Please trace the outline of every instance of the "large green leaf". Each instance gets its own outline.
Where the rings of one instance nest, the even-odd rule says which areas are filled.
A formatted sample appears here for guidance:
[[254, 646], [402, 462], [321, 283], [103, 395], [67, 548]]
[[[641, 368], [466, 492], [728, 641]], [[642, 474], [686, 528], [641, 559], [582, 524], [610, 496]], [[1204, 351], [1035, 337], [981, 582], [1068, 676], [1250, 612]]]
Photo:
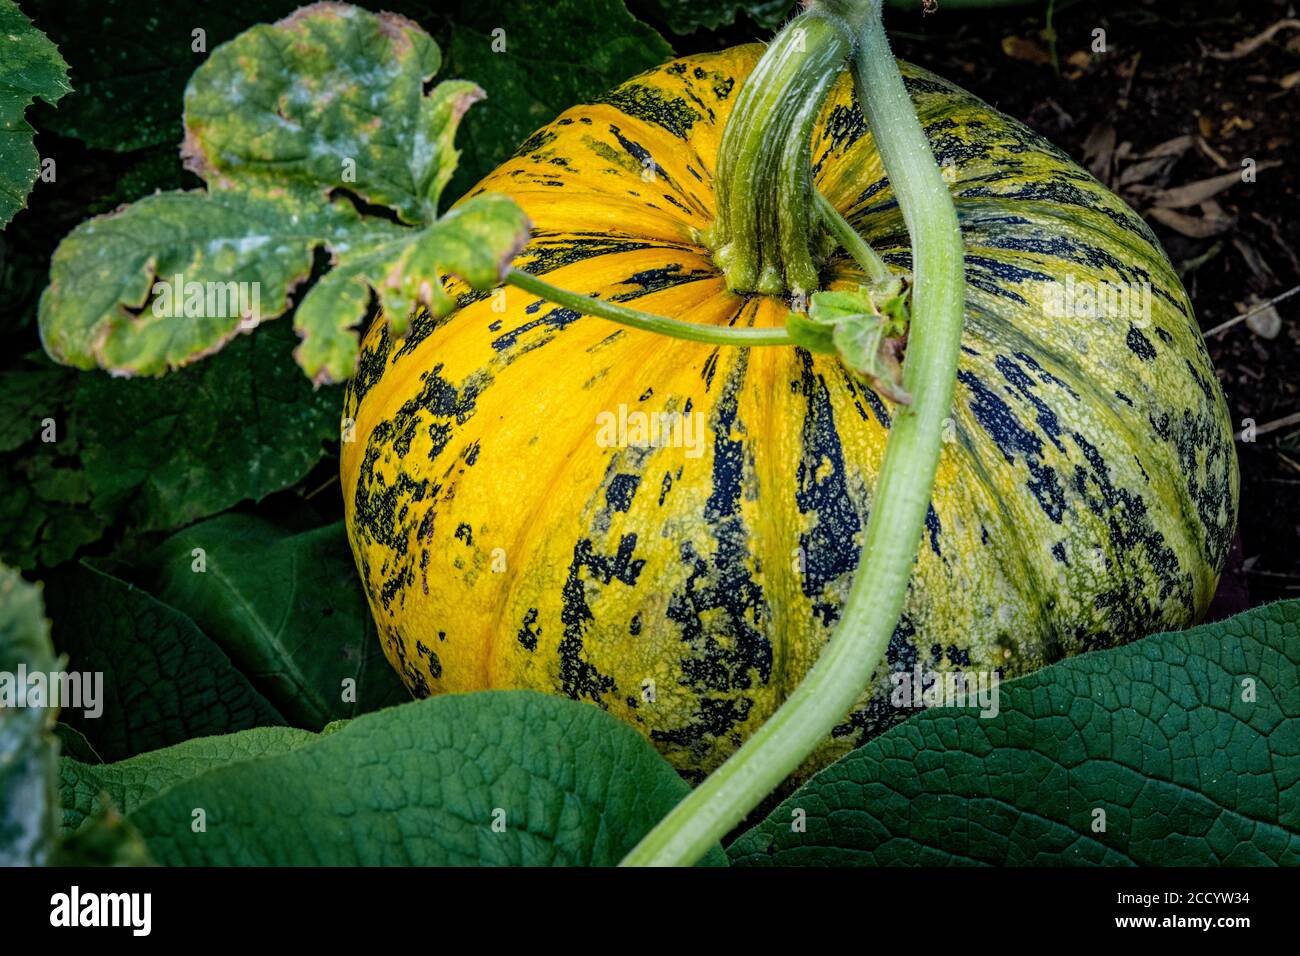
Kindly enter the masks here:
[[[0, 703], [0, 866], [38, 865], [46, 861], [54, 846], [58, 763], [58, 745], [53, 729], [58, 709], [44, 706], [29, 706], [25, 696], [20, 707], [17, 697]], [[0, 566], [0, 672], [9, 686], [6, 693], [17, 695], [16, 681], [21, 667], [28, 673], [49, 674], [57, 668], [39, 588], [26, 582], [13, 570]]]
[[34, 128], [24, 119], [27, 108], [37, 97], [52, 106], [71, 89], [67, 80], [67, 66], [54, 44], [31, 23], [12, 0], [0, 0], [0, 43], [4, 52], [0, 59], [0, 227], [6, 225], [18, 210], [25, 207], [27, 196], [40, 170], [40, 160], [33, 143]]
[[991, 719], [958, 709], [929, 710], [892, 729], [819, 773], [728, 849], [736, 865], [1043, 865], [1215, 865], [1300, 864], [1300, 600], [1261, 607], [1223, 622], [1150, 637], [1126, 646], [1076, 657], [1001, 686], [999, 714]]
[[[228, 764], [171, 786], [129, 814], [158, 862], [174, 865], [613, 865], [687, 792], [688, 786], [637, 732], [591, 705], [524, 691], [487, 691], [430, 698], [356, 718], [336, 731], [282, 755]], [[726, 857], [716, 849], [706, 862], [722, 863]]]
[[338, 388], [313, 390], [286, 354], [294, 337], [288, 327], [279, 322], [238, 339], [211, 360], [161, 380], [122, 380], [99, 374], [78, 376], [73, 421], [87, 478], [99, 509], [107, 513], [120, 514], [136, 528], [167, 529], [217, 512], [246, 499], [257, 500], [300, 481], [325, 454], [324, 440], [337, 439], [341, 397]]
[[597, 98], [630, 77], [672, 57], [672, 50], [656, 32], [631, 16], [622, 0], [549, 0], [545, 3], [485, 3], [480, 0], [461, 0], [439, 4], [435, 16], [443, 18], [435, 32], [446, 48], [448, 74], [473, 81], [487, 91], [487, 100], [467, 117], [460, 139], [465, 151], [448, 194], [457, 197], [511, 155], [524, 140], [570, 106]]
[[168, 788], [220, 766], [261, 757], [282, 754], [318, 739], [316, 733], [289, 727], [262, 727], [219, 736], [201, 737], [107, 765], [88, 764], [66, 756], [60, 761], [59, 788], [62, 810], [62, 825], [65, 830], [77, 830], [111, 807], [126, 814]]
[[318, 730], [327, 723], [411, 699], [384, 656], [341, 523], [295, 534], [253, 516], [229, 513], [188, 528], [170, 538], [148, 557], [141, 581], [156, 597], [190, 616], [293, 724]]
[[309, 277], [315, 257], [326, 253], [333, 270], [300, 298], [294, 326], [303, 341], [294, 355], [315, 384], [338, 382], [353, 374], [357, 352], [356, 324], [369, 312], [372, 293], [399, 332], [416, 308], [444, 315], [455, 305], [442, 283], [453, 274], [477, 289], [494, 287], [530, 232], [524, 213], [504, 194], [481, 195], [439, 219], [437, 202], [457, 160], [453, 141], [461, 116], [483, 93], [468, 81], [445, 81], [426, 94], [424, 87], [441, 59], [436, 44], [411, 20], [336, 3], [317, 3], [271, 25], [258, 25], [214, 51], [193, 76], [186, 91], [185, 165], [206, 180], [208, 190], [157, 195], [80, 225], [56, 250], [38, 314], [43, 342], [53, 358], [84, 369], [98, 366], [123, 374], [156, 375], [211, 354], [251, 325], [286, 312], [292, 290]]
[[71, 671], [103, 673], [102, 714], [92, 717], [79, 710], [65, 710], [62, 719], [82, 734], [104, 760], [114, 761], [200, 736], [286, 723], [283, 717], [232, 664], [227, 656], [185, 615], [136, 588], [100, 570], [83, 565], [52, 576], [46, 587], [55, 647], [68, 657]]

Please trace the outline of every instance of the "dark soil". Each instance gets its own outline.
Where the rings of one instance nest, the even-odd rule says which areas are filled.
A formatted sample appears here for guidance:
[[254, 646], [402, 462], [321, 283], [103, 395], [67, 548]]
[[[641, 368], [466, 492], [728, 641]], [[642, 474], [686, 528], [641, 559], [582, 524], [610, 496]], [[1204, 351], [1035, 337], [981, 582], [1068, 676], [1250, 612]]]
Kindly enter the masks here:
[[[1188, 2], [1055, 3], [1053, 45], [1044, 4], [973, 12], [945, 8], [941, 0], [934, 15], [889, 11], [887, 19], [896, 54], [955, 81], [1062, 147], [1146, 216], [1181, 274], [1204, 332], [1300, 285], [1300, 173], [1290, 158], [1300, 134], [1300, 25], [1282, 28], [1252, 52], [1232, 58], [1215, 57], [1296, 13], [1293, 3], [1196, 0]], [[1206, 337], [1236, 430], [1255, 424], [1255, 441], [1238, 441], [1241, 475], [1240, 540], [1221, 587], [1215, 616], [1300, 593], [1300, 419], [1300, 295], [1300, 291], [1250, 320], [1271, 338], [1242, 322]], [[1176, 209], [1173, 229], [1150, 212], [1159, 191], [1238, 171], [1247, 157], [1256, 161], [1256, 182], [1235, 181], [1203, 203]], [[743, 43], [764, 35], [757, 27], [741, 24], [717, 39]], [[1163, 160], [1140, 157], [1180, 137]], [[1105, 31], [1105, 53], [1092, 52], [1097, 28]]]

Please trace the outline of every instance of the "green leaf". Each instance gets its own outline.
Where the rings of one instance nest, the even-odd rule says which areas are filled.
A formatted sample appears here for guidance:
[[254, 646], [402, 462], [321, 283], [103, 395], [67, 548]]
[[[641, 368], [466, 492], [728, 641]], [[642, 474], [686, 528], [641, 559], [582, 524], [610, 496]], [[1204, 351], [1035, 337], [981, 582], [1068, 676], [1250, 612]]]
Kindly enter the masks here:
[[24, 581], [17, 572], [0, 566], [0, 688], [0, 763], [0, 866], [40, 865], [47, 860], [54, 844], [57, 791], [58, 742], [53, 732], [57, 708], [17, 706], [17, 699], [4, 699], [17, 692], [16, 683], [20, 666], [28, 673], [51, 673], [58, 666], [53, 653], [39, 588]]
[[[703, 28], [711, 30], [732, 25], [742, 13], [764, 30], [773, 30], [800, 11], [794, 0], [643, 0], [643, 6], [652, 16], [664, 22], [672, 32], [681, 35], [691, 34]], [[1004, 7], [1030, 4], [1036, 0], [939, 0], [943, 10]], [[924, 5], [923, 0], [885, 0], [885, 6], [919, 12]]]
[[26, 109], [37, 97], [52, 106], [71, 89], [67, 79], [67, 66], [54, 44], [31, 23], [12, 0], [0, 0], [0, 40], [3, 44], [3, 56], [0, 60], [0, 227], [5, 226], [26, 203], [26, 198], [40, 171], [40, 159], [33, 143], [34, 128], [25, 119]]
[[337, 388], [313, 390], [289, 357], [293, 332], [281, 322], [241, 337], [210, 361], [162, 380], [128, 380], [80, 374], [52, 365], [46, 357], [0, 373], [0, 482], [8, 491], [0, 500], [0, 559], [23, 569], [61, 564], [102, 534], [118, 518], [134, 530], [167, 529], [218, 512], [248, 498], [256, 500], [299, 482], [326, 454], [325, 439], [337, 439], [341, 397]]
[[104, 762], [94, 749], [85, 735], [76, 729], [60, 721], [54, 728], [60, 743], [60, 752], [65, 758], [70, 757], [84, 763], [100, 764]]
[[460, 139], [466, 150], [448, 194], [460, 196], [514, 152], [530, 135], [573, 104], [595, 100], [625, 80], [672, 57], [672, 48], [652, 29], [632, 17], [622, 0], [549, 0], [545, 3], [485, 3], [479, 0], [438, 3], [438, 14], [444, 19], [434, 33], [445, 43], [448, 74], [475, 82], [488, 92], [487, 100], [467, 117]]
[[341, 397], [337, 388], [313, 391], [286, 355], [292, 331], [279, 323], [241, 337], [214, 359], [162, 380], [121, 380], [98, 374], [79, 376], [73, 422], [90, 488], [101, 511], [121, 515], [140, 529], [168, 529], [217, 512], [246, 499], [257, 500], [300, 481], [325, 454], [324, 440], [337, 439]]
[[60, 760], [59, 789], [62, 811], [62, 825], [65, 831], [76, 831], [110, 808], [128, 814], [143, 803], [176, 784], [232, 763], [285, 753], [318, 739], [312, 732], [288, 727], [262, 727], [219, 736], [202, 737], [106, 765], [88, 764], [67, 756]]
[[694, 0], [646, 0], [647, 9], [666, 23], [673, 32], [680, 35], [693, 33], [701, 28], [714, 29], [734, 23], [739, 14], [745, 14], [758, 25], [766, 29], [774, 29], [782, 23], [795, 11], [796, 4], [790, 0]]
[[441, 317], [455, 305], [442, 286], [447, 275], [457, 275], [476, 290], [494, 287], [530, 233], [524, 213], [505, 195], [480, 195], [439, 220], [436, 204], [457, 160], [453, 141], [462, 113], [483, 93], [471, 83], [449, 80], [425, 95], [424, 82], [438, 65], [438, 46], [410, 20], [339, 4], [319, 2], [273, 25], [254, 27], [219, 49], [194, 74], [186, 93], [185, 165], [207, 181], [208, 190], [157, 195], [80, 225], [56, 250], [38, 314], [43, 342], [53, 358], [84, 369], [99, 366], [124, 375], [158, 375], [213, 353], [248, 327], [288, 310], [290, 291], [309, 277], [317, 254], [326, 253], [333, 269], [301, 298], [294, 325], [303, 342], [294, 355], [315, 384], [343, 381], [354, 372], [358, 338], [353, 326], [368, 313], [373, 291], [398, 333], [421, 306]]
[[410, 700], [410, 696], [384, 658], [371, 613], [359, 583], [342, 522], [296, 535], [252, 515], [228, 514], [197, 524], [171, 537], [146, 559], [142, 582], [157, 598], [189, 615], [292, 723], [315, 730], [329, 722]]
[[91, 717], [82, 710], [65, 709], [62, 719], [84, 735], [102, 759], [114, 761], [197, 737], [286, 722], [282, 716], [231, 663], [224, 653], [185, 615], [115, 577], [84, 564], [51, 577], [47, 584], [47, 598], [56, 647], [69, 658], [69, 670], [103, 674], [102, 713]]
[[[636, 731], [591, 705], [524, 691], [487, 691], [439, 696], [359, 717], [331, 734], [283, 755], [230, 764], [174, 785], [128, 814], [160, 863], [172, 865], [613, 865], [686, 793], [689, 787]], [[206, 832], [191, 830], [195, 807], [205, 810]], [[726, 857], [716, 849], [707, 861], [722, 864]]]
[[[1218, 865], [1300, 864], [1300, 600], [1260, 607], [1226, 621], [1153, 636], [1119, 648], [1079, 656], [1000, 686], [999, 714], [989, 719], [962, 709], [929, 709], [887, 732], [819, 773], [728, 849], [734, 865]], [[806, 813], [806, 832], [793, 832], [797, 809]]]
[[907, 294], [901, 280], [892, 278], [870, 286], [859, 286], [855, 291], [831, 290], [818, 292], [811, 295], [807, 316], [794, 311], [787, 314], [786, 327], [796, 344], [811, 351], [837, 355], [847, 369], [868, 381], [875, 390], [892, 401], [904, 404], [911, 403], [911, 395], [902, 387], [902, 371], [899, 357], [902, 351], [902, 336], [907, 330]]

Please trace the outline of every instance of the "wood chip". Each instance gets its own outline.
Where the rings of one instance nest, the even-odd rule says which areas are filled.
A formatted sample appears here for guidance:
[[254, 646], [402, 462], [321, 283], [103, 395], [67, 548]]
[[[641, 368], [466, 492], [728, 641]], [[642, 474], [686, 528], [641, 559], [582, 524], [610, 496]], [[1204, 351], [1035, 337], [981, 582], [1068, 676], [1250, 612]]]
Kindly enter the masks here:
[[1232, 239], [1232, 244], [1240, 253], [1253, 274], [1264, 283], [1271, 285], [1276, 282], [1276, 276], [1274, 272], [1256, 248], [1243, 237], [1237, 236]]
[[1050, 54], [1042, 45], [1035, 40], [1027, 37], [1007, 36], [1002, 39], [1002, 48], [1005, 55], [1013, 59], [1037, 65], [1045, 65], [1051, 62]]
[[[1165, 208], [1183, 208], [1199, 204], [1234, 185], [1242, 182], [1240, 171], [1234, 171], [1161, 191], [1152, 198], [1152, 205]], [[1257, 172], [1282, 165], [1279, 161], [1270, 160], [1257, 163], [1255, 168]]]
[[1222, 234], [1232, 227], [1236, 220], [1232, 217], [1220, 218], [1207, 216], [1197, 217], [1178, 212], [1169, 208], [1156, 207], [1147, 211], [1146, 215], [1173, 230], [1189, 238], [1202, 239]]
[[1126, 167], [1119, 175], [1117, 179], [1117, 186], [1124, 187], [1154, 179], [1157, 185], [1163, 186], [1167, 179], [1168, 174], [1177, 160], [1177, 156], [1159, 156], [1143, 160]]
[[[1275, 339], [1280, 333], [1282, 326], [1282, 319], [1275, 306], [1270, 304], [1246, 318], [1246, 325], [1257, 335], [1267, 340]], [[1252, 306], [1258, 305], [1260, 301], [1257, 296], [1251, 296], [1251, 302]]]
[[1300, 424], [1300, 413], [1294, 413], [1256, 427], [1255, 431], [1255, 435], [1266, 434], [1296, 424]]
[[1194, 144], [1194, 137], [1189, 133], [1166, 141], [1141, 154], [1138, 158], [1145, 159], [1173, 156], [1180, 156], [1188, 150]]

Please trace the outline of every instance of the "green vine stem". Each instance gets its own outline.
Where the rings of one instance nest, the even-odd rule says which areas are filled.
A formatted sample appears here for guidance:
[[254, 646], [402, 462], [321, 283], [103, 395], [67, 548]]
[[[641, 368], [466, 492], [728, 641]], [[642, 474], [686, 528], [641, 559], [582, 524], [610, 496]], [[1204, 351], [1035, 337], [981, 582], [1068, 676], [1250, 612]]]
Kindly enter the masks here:
[[913, 248], [913, 316], [904, 368], [904, 386], [914, 397], [913, 405], [896, 409], [872, 505], [858, 570], [837, 629], [813, 669], [779, 710], [727, 761], [692, 792], [627, 855], [623, 865], [688, 865], [697, 861], [800, 764], [868, 689], [901, 613], [929, 502], [941, 449], [943, 421], [950, 413], [964, 312], [963, 246], [955, 209], [889, 48], [880, 18], [880, 0], [869, 0], [870, 15], [852, 62], [858, 95], [904, 216]]
[[517, 268], [513, 268], [505, 275], [507, 283], [577, 312], [597, 316], [634, 328], [701, 343], [740, 346], [791, 346], [795, 343], [785, 328], [734, 328], [685, 322], [632, 309], [599, 299], [562, 289]]
[[872, 283], [878, 283], [890, 278], [890, 273], [884, 261], [856, 231], [847, 220], [819, 190], [814, 190], [814, 197], [821, 217], [836, 238], [864, 272]]

